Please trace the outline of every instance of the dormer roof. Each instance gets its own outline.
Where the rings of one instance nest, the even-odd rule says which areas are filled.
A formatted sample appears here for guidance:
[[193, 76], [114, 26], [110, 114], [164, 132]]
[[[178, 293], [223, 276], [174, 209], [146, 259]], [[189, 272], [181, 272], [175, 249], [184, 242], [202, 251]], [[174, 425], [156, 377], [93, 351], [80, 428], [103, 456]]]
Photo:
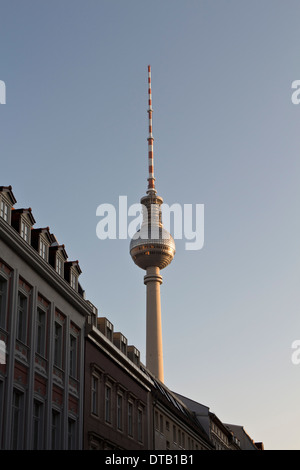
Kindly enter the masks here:
[[[63, 256], [66, 261], [68, 257], [66, 250], [65, 251], [65, 246], [64, 244], [60, 245], [55, 241], [54, 244], [52, 241], [52, 243], [49, 249], [50, 249], [51, 252], [55, 252], [59, 251]], [[52, 239], [53, 241], [53, 238]]]
[[65, 267], [67, 272], [68, 269], [69, 271], [71, 267], [76, 267], [74, 268], [78, 271], [77, 272], [79, 276], [82, 272], [81, 269], [79, 265], [79, 261], [77, 260], [75, 261], [69, 261], [65, 262]]
[[17, 201], [12, 191], [12, 186], [0, 186], [0, 192], [5, 192], [8, 197], [10, 200], [12, 205], [14, 205]]
[[23, 214], [27, 215], [32, 226], [36, 223], [32, 213], [32, 209], [30, 208], [21, 208], [17, 209], [13, 208], [12, 211], [12, 219], [17, 219]]
[[32, 229], [32, 230], [31, 234], [32, 238], [41, 234], [44, 234], [48, 241], [50, 245], [52, 244], [53, 240], [52, 235], [49, 230], [49, 227], [44, 227], [46, 228], [36, 228]]

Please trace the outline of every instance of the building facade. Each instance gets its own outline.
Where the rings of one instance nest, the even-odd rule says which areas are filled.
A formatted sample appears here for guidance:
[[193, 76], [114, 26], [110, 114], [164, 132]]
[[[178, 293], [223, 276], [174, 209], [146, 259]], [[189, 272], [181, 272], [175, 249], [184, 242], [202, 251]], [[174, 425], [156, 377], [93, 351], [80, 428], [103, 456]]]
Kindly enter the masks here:
[[49, 228], [34, 229], [35, 221], [31, 209], [17, 209], [13, 207], [16, 201], [11, 188], [1, 186], [0, 191], [0, 338], [1, 345], [0, 382], [0, 449], [82, 449], [84, 393], [84, 342], [85, 320], [92, 310], [88, 302], [84, 300], [78, 278], [80, 273], [78, 262], [69, 262], [64, 247], [59, 245], [54, 235], [50, 233]]
[[85, 387], [84, 432], [84, 449], [105, 450], [146, 450], [151, 447], [152, 435], [151, 385], [150, 378], [140, 369], [140, 353], [134, 346], [127, 345], [127, 338], [119, 332], [114, 332], [113, 324], [106, 318], [98, 318], [94, 317], [93, 321], [87, 326], [85, 348]]

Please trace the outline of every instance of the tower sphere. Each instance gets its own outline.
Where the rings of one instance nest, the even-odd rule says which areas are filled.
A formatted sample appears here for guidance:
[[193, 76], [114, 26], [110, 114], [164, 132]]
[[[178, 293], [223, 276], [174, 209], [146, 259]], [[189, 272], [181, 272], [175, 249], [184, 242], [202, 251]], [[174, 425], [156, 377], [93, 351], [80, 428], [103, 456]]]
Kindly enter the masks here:
[[130, 254], [135, 264], [141, 268], [146, 270], [149, 267], [155, 266], [162, 269], [169, 265], [173, 259], [175, 254], [175, 243], [173, 237], [161, 226], [157, 225], [155, 226], [144, 223], [131, 240], [130, 245]]
[[162, 269], [169, 265], [174, 257], [175, 253], [175, 243], [173, 238], [167, 230], [162, 226], [161, 206], [163, 199], [157, 195], [155, 190], [148, 191], [148, 195], [143, 197], [140, 202], [141, 202], [143, 210], [143, 219], [141, 227], [132, 238], [130, 244], [130, 253], [132, 258], [136, 265], [143, 269], [156, 266], [160, 269]]

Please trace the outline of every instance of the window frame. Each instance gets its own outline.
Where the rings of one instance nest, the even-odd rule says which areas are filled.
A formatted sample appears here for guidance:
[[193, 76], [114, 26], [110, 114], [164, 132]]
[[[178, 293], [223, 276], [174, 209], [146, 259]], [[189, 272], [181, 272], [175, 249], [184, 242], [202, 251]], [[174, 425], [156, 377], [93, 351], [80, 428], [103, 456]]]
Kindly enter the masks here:
[[56, 272], [61, 276], [63, 276], [63, 268], [64, 262], [62, 258], [62, 257], [57, 254], [56, 253], [55, 268]]
[[49, 246], [45, 240], [41, 235], [39, 238], [39, 255], [46, 261], [48, 261], [48, 250]]
[[[63, 369], [63, 341], [64, 329], [62, 324], [56, 319], [54, 321], [54, 355], [53, 359], [54, 365], [55, 366], [61, 369]], [[59, 335], [57, 335], [57, 332], [59, 332]]]
[[123, 392], [122, 394], [119, 390], [117, 393], [116, 399], [117, 421], [117, 430], [121, 432], [123, 431], [124, 425], [124, 421], [123, 414], [124, 404], [123, 406], [124, 401]]
[[133, 401], [129, 399], [127, 405], [127, 432], [129, 437], [133, 438], [134, 434], [134, 406]]
[[[7, 317], [7, 312], [8, 292], [8, 279], [4, 278], [5, 277], [0, 276], [0, 328], [4, 329], [5, 330], [6, 329]], [[2, 290], [1, 285], [5, 285], [3, 289]]]
[[[32, 417], [33, 421], [32, 440], [32, 449], [35, 450], [43, 450], [44, 446], [44, 418], [45, 420], [44, 412], [45, 414], [44, 406], [44, 402], [34, 398], [33, 405], [33, 413]], [[36, 405], [38, 408], [38, 414], [36, 414]]]
[[[12, 403], [11, 436], [11, 450], [24, 450], [24, 416], [25, 412], [24, 408], [25, 400], [24, 392], [18, 389], [19, 388], [14, 388], [13, 391]], [[18, 403], [14, 402], [18, 396]]]
[[78, 338], [74, 334], [70, 333], [69, 340], [69, 374], [72, 378], [77, 379], [78, 373]]
[[92, 372], [91, 377], [91, 414], [95, 417], [99, 418], [99, 398], [100, 382], [100, 378], [98, 374]]
[[138, 407], [137, 414], [137, 438], [140, 443], [143, 443], [144, 434], [143, 431], [143, 421], [144, 423], [143, 415], [144, 417], [143, 409], [140, 407]]
[[6, 200], [2, 197], [1, 199], [0, 210], [0, 217], [4, 220], [9, 223], [10, 222], [9, 217], [9, 212], [10, 206]]
[[112, 423], [112, 388], [111, 384], [107, 383], [105, 383], [104, 403], [104, 415], [105, 423], [111, 425]]
[[[36, 353], [45, 358], [46, 356], [46, 342], [47, 320], [47, 312], [39, 306], [37, 307], [36, 324]], [[39, 314], [43, 314], [44, 322], [41, 322], [39, 318]]]
[[21, 225], [20, 234], [22, 239], [28, 243], [30, 242], [29, 236], [30, 232], [30, 226], [22, 217], [21, 219]]
[[[17, 316], [16, 335], [16, 339], [24, 344], [27, 344], [27, 329], [29, 304], [29, 300], [28, 296], [24, 294], [24, 292], [19, 289], [18, 291], [17, 302]], [[25, 307], [20, 305], [20, 300], [21, 298], [24, 302], [25, 300]]]

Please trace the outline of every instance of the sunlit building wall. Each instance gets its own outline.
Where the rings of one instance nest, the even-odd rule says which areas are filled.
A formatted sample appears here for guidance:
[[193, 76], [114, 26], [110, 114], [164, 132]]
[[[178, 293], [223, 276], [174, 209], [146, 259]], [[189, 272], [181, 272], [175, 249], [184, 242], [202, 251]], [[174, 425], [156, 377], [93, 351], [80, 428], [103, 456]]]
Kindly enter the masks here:
[[82, 448], [83, 409], [84, 327], [86, 318], [91, 312], [91, 307], [85, 299], [79, 282], [80, 268], [77, 261], [73, 262], [68, 261], [64, 246], [60, 246], [48, 227], [35, 229], [35, 220], [30, 208], [14, 209], [16, 201], [11, 188], [1, 186], [0, 191], [0, 336], [1, 345], [0, 378], [0, 449], [78, 449]]

